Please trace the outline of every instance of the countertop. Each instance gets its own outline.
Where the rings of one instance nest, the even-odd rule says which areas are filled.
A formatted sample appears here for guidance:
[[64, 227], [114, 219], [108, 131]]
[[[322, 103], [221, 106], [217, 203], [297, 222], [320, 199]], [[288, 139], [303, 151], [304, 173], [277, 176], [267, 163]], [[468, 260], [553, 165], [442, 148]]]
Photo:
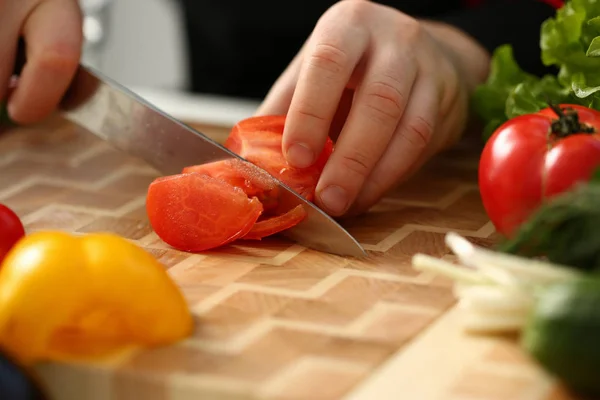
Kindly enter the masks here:
[[[415, 252], [453, 259], [444, 243], [444, 234], [452, 230], [483, 246], [492, 245], [498, 238], [482, 207], [476, 182], [477, 146], [466, 142], [433, 160], [408, 182], [394, 190], [368, 213], [341, 224], [365, 246], [369, 258], [359, 260], [320, 253], [279, 237], [255, 243], [240, 243], [200, 254], [187, 254], [168, 247], [153, 233], [145, 213], [145, 195], [149, 183], [158, 175], [148, 166], [117, 151], [81, 129], [55, 117], [36, 126], [12, 129], [0, 135], [0, 201], [12, 207], [22, 218], [28, 231], [59, 229], [71, 232], [111, 231], [132, 240], [157, 257], [184, 292], [197, 321], [193, 337], [171, 346], [133, 353], [105, 365], [47, 363], [36, 367], [54, 400], [125, 400], [251, 399], [446, 400], [544, 400], [573, 399], [520, 350], [514, 338], [473, 337], [460, 330], [461, 315], [449, 281], [413, 270], [409, 262]], [[256, 103], [193, 97], [137, 90], [144, 98], [198, 127], [203, 132], [222, 142], [233, 123], [253, 113]]]

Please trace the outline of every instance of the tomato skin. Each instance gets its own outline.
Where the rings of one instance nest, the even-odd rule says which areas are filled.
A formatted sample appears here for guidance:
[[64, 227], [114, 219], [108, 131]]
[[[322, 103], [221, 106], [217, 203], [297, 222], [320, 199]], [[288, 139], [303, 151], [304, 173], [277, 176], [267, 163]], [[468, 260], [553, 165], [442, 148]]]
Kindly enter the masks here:
[[487, 213], [498, 232], [508, 237], [546, 200], [573, 187], [576, 183], [589, 180], [595, 169], [600, 165], [600, 112], [579, 105], [561, 104], [561, 108], [570, 107], [578, 113], [580, 122], [595, 129], [594, 133], [576, 133], [561, 139], [550, 135], [552, 121], [558, 119], [553, 110], [548, 108], [537, 113], [524, 115], [511, 119], [498, 128], [488, 141], [481, 155], [478, 174], [480, 193]]
[[260, 240], [265, 237], [279, 233], [296, 225], [302, 221], [306, 216], [308, 214], [301, 203], [289, 211], [283, 214], [265, 219], [256, 223], [252, 228], [242, 239]]
[[147, 214], [154, 231], [163, 241], [175, 248], [183, 251], [198, 252], [225, 245], [247, 234], [251, 229], [263, 211], [263, 206], [257, 198], [249, 198], [242, 190], [223, 181], [203, 174], [194, 172], [190, 173], [157, 178], [149, 186], [146, 204]]
[[20, 219], [14, 211], [8, 207], [0, 203], [0, 263], [4, 259], [7, 254], [21, 238], [25, 237], [25, 229]]
[[289, 166], [282, 151], [282, 137], [286, 116], [260, 116], [247, 118], [237, 123], [233, 128], [225, 143], [225, 147], [254, 164], [262, 168], [281, 181], [305, 198], [311, 202], [314, 198], [314, 192], [321, 173], [333, 150], [333, 141], [328, 137], [323, 150], [312, 166], [300, 169]]

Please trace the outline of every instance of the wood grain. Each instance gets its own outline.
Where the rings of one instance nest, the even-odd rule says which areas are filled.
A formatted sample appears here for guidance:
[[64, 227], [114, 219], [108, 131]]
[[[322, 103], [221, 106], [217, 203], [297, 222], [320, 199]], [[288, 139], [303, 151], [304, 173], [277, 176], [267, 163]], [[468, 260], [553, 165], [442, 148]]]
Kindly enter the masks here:
[[[412, 270], [409, 259], [417, 251], [443, 258], [449, 253], [443, 242], [444, 233], [454, 230], [485, 246], [494, 243], [495, 233], [482, 208], [476, 184], [477, 150], [466, 143], [432, 161], [417, 176], [393, 191], [367, 214], [342, 223], [370, 252], [366, 260], [356, 260], [320, 253], [277, 237], [255, 243], [243, 242], [201, 254], [187, 254], [170, 248], [154, 235], [145, 215], [145, 195], [148, 184], [157, 176], [155, 171], [57, 117], [33, 127], [12, 129], [0, 135], [0, 201], [12, 207], [22, 218], [28, 230], [57, 229], [73, 232], [111, 231], [134, 241], [159, 259], [184, 292], [198, 322], [193, 337], [175, 345], [126, 355], [106, 365], [43, 364], [37, 369], [55, 400], [143, 399], [150, 400], [227, 399], [338, 399], [365, 391], [367, 399], [399, 398], [408, 399], [494, 399], [502, 397], [527, 400], [569, 399], [531, 361], [521, 355], [516, 344], [490, 341], [486, 346], [461, 334], [455, 321], [446, 319], [456, 303], [448, 281]], [[198, 128], [222, 143], [229, 128], [204, 126]], [[406, 387], [389, 389], [396, 380]], [[518, 371], [535, 371], [521, 376]], [[387, 386], [388, 391], [372, 392]]]

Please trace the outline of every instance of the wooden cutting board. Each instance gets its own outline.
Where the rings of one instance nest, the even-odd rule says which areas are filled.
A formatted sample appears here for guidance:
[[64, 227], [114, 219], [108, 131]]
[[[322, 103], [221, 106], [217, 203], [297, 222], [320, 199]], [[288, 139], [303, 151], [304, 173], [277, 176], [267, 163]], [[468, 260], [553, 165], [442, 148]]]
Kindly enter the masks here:
[[[450, 255], [443, 241], [445, 232], [456, 231], [485, 246], [494, 243], [495, 233], [482, 208], [476, 183], [478, 149], [465, 144], [431, 162], [416, 176], [389, 195], [368, 214], [342, 223], [369, 251], [369, 258], [359, 261], [317, 252], [277, 237], [258, 243], [241, 243], [201, 254], [188, 254], [171, 249], [155, 236], [147, 221], [144, 203], [148, 184], [158, 175], [153, 170], [57, 117], [35, 127], [12, 129], [0, 135], [0, 201], [15, 209], [29, 230], [58, 229], [73, 232], [111, 231], [134, 241], [157, 257], [184, 291], [198, 323], [193, 337], [170, 347], [129, 354], [105, 365], [43, 364], [37, 369], [54, 400], [308, 399], [312, 400], [347, 399], [482, 400], [555, 400], [572, 398], [531, 362], [511, 339], [469, 337], [460, 331], [460, 310], [456, 308], [449, 281], [414, 271], [409, 264], [415, 251], [441, 257]], [[201, 131], [222, 142], [230, 127], [199, 127]]]

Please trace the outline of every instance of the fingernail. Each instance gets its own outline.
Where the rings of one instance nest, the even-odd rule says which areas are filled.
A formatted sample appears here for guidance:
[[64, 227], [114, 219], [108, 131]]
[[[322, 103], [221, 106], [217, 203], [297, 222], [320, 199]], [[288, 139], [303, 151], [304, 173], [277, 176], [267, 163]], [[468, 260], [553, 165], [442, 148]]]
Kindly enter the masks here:
[[325, 208], [332, 213], [337, 214], [341, 214], [347, 209], [348, 205], [348, 196], [346, 190], [338, 186], [333, 185], [325, 188], [321, 193], [319, 197]]
[[294, 167], [301, 168], [305, 168], [310, 166], [313, 162], [314, 158], [314, 154], [312, 150], [306, 144], [300, 143], [294, 143], [288, 150], [286, 154], [286, 158], [289, 164]]

